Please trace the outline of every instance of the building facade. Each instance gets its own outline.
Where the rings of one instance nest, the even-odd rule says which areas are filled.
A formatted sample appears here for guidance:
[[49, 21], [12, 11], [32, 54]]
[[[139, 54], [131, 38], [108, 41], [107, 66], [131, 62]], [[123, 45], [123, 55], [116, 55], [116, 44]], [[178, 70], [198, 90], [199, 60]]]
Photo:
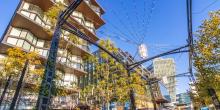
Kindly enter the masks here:
[[[70, 4], [71, 0], [20, 0], [20, 2], [16, 9], [12, 18], [1, 40], [0, 47], [0, 59], [7, 57], [7, 49], [15, 47], [19, 47], [26, 52], [30, 52], [34, 51], [38, 53], [44, 63], [47, 59], [50, 45], [52, 38], [52, 34], [47, 31], [54, 31], [55, 24], [52, 24], [51, 21], [45, 14], [49, 9], [59, 2], [66, 6]], [[77, 100], [73, 100], [77, 95], [79, 87], [78, 88], [79, 77], [86, 75], [88, 73], [85, 66], [84, 56], [92, 55], [89, 48], [90, 44], [86, 41], [64, 30], [62, 30], [58, 52], [57, 62], [56, 66], [57, 68], [56, 73], [62, 76], [61, 82], [65, 89], [69, 91], [71, 95], [68, 95], [64, 97], [60, 96], [53, 98], [52, 108], [64, 108], [73, 107], [77, 104]], [[94, 41], [98, 41], [99, 39], [96, 34], [96, 30], [106, 23], [104, 21], [101, 17], [104, 12], [102, 8], [97, 2], [96, 0], [83, 0], [83, 1], [72, 14], [70, 17], [71, 23], [79, 29], [89, 37], [93, 39]], [[21, 105], [21, 109], [34, 107], [37, 99], [37, 93], [28, 93], [22, 97], [24, 102]], [[75, 37], [78, 41], [71, 40], [70, 35]]]
[[156, 78], [161, 79], [163, 83], [164, 83], [166, 88], [167, 88], [171, 98], [171, 102], [174, 103], [176, 102], [176, 82], [175, 77], [172, 77], [176, 75], [175, 64], [174, 59], [170, 58], [162, 59], [163, 58], [158, 58], [153, 60], [153, 72]]
[[190, 95], [187, 93], [179, 93], [181, 94], [177, 94], [176, 97], [176, 102], [177, 106], [180, 105], [182, 109], [183, 107], [184, 109], [185, 110], [191, 110], [191, 102]]

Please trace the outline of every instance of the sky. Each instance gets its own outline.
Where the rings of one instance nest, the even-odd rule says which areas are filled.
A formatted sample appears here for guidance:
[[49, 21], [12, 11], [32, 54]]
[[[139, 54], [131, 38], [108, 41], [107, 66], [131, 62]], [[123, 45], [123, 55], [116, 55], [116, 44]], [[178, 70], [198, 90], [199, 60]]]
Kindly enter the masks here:
[[[106, 24], [97, 31], [97, 35], [101, 38], [105, 39], [110, 38], [121, 49], [130, 53], [138, 60], [141, 60], [136, 54], [137, 48], [137, 44], [144, 43], [148, 48], [148, 57], [153, 56], [162, 52], [182, 46], [186, 44], [187, 34], [186, 6], [186, 0], [97, 0], [104, 9], [106, 13], [101, 17], [105, 20]], [[193, 0], [193, 32], [195, 33], [202, 21], [207, 18], [210, 11], [214, 11], [220, 9], [220, 0]], [[0, 37], [3, 34], [20, 0], [0, 0]], [[163, 58], [174, 58], [176, 65], [176, 74], [188, 72], [188, 54], [182, 53], [182, 54], [171, 55]], [[176, 79], [177, 81], [177, 93], [181, 93], [185, 92], [189, 88], [188, 84], [189, 82], [188, 78], [181, 77]], [[150, 65], [153, 62], [149, 62], [144, 65]]]

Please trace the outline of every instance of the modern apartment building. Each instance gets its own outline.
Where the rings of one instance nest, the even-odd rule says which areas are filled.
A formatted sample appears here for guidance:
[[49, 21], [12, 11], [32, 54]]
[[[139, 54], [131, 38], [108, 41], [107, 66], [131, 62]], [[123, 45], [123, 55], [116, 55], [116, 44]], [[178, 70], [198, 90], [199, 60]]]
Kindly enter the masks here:
[[162, 81], [165, 85], [166, 89], [167, 88], [171, 98], [171, 102], [175, 103], [176, 101], [176, 81], [174, 75], [175, 77], [176, 72], [175, 68], [175, 64], [174, 59], [170, 58], [162, 59], [163, 58], [158, 58], [153, 60], [153, 72], [155, 76], [156, 77], [162, 80]]
[[[7, 49], [14, 47], [19, 47], [26, 52], [37, 51], [43, 62], [47, 60], [50, 45], [52, 38], [52, 34], [47, 32], [48, 30], [53, 32], [53, 27], [55, 27], [44, 13], [57, 3], [61, 3], [67, 6], [72, 0], [20, 0], [20, 2], [1, 40], [0, 47], [0, 58], [4, 58], [7, 57]], [[68, 91], [72, 94], [64, 97], [56, 97], [53, 101], [52, 108], [66, 108], [70, 106], [72, 107], [77, 104], [76, 96], [78, 91], [78, 87], [79, 77], [83, 76], [87, 74], [87, 72], [84, 66], [84, 56], [92, 55], [90, 52], [89, 46], [90, 44], [84, 40], [74, 35], [77, 38], [78, 42], [75, 42], [69, 38], [70, 33], [66, 31], [62, 30], [61, 40], [60, 41], [57, 60], [57, 74], [62, 74], [62, 83]], [[83, 32], [89, 37], [96, 41], [100, 40], [96, 34], [96, 30], [106, 23], [104, 21], [101, 17], [104, 12], [103, 8], [98, 4], [96, 0], [84, 0], [71, 15], [71, 23]], [[27, 105], [21, 105], [27, 108], [35, 106], [35, 103], [37, 99], [37, 94], [29, 93], [31, 94], [22, 97]], [[55, 104], [56, 102], [56, 106], [53, 106]]]
[[176, 97], [176, 103], [179, 104], [187, 104], [187, 105], [191, 104], [191, 101], [189, 93], [179, 93], [181, 94], [177, 94]]
[[[150, 89], [148, 85], [146, 85], [146, 90], [147, 90], [145, 95], [135, 94], [136, 104], [137, 109], [146, 109], [153, 110], [153, 104], [151, 96]], [[118, 47], [118, 52], [114, 53], [119, 59], [125, 63], [127, 62], [130, 63], [135, 63], [135, 59], [127, 52], [124, 51], [119, 48]], [[86, 81], [82, 84], [81, 82], [81, 86], [87, 85], [91, 83], [96, 82], [94, 78], [90, 76], [94, 76], [92, 75], [95, 74], [93, 70], [95, 69], [95, 65], [90, 64], [88, 65], [87, 65], [90, 72], [83, 78], [85, 78], [84, 81]], [[111, 108], [121, 110], [124, 108], [127, 109], [129, 108], [130, 104], [129, 102], [124, 105], [116, 102], [111, 104]], [[142, 65], [137, 67], [138, 71], [139, 69], [139, 73], [138, 74], [148, 77], [150, 74], [148, 70], [146, 69], [145, 69]], [[100, 57], [100, 50], [98, 50], [93, 53], [98, 59], [99, 57], [99, 62], [101, 63], [105, 61]]]

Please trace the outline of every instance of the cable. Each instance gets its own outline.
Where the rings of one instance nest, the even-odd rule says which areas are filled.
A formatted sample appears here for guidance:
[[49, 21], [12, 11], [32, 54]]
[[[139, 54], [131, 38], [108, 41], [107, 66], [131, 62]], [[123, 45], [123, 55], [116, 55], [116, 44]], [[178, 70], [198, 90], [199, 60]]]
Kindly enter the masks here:
[[[129, 15], [127, 11], [126, 10], [124, 11], [126, 15], [126, 19], [127, 18], [129, 22], [131, 27], [133, 30], [132, 32], [134, 32], [136, 38], [137, 36], [137, 39], [139, 35], [138, 34], [135, 30], [136, 29], [133, 22], [132, 21], [128, 15]], [[125, 9], [125, 3], [120, 0], [120, 2], [122, 5], [123, 9]]]
[[220, 0], [216, 0], [214, 1], [207, 6], [200, 10], [201, 11], [193, 12], [193, 14], [201, 14], [202, 13], [210, 7], [219, 1]]
[[[150, 12], [149, 16], [148, 17], [146, 22], [145, 27], [146, 28], [144, 32], [146, 33], [144, 34], [139, 42], [139, 45], [142, 44], [148, 31], [148, 27], [150, 23], [150, 20], [152, 16], [152, 14], [155, 8], [156, 4], [156, 1], [158, 0], [153, 0], [151, 5]], [[136, 57], [138, 53], [138, 49], [137, 49], [133, 57], [136, 58]]]
[[124, 37], [122, 37], [119, 35], [112, 35], [108, 34], [103, 31], [99, 31], [99, 33], [105, 36], [108, 36], [112, 38], [117, 38], [117, 40], [119, 40], [123, 41], [127, 43], [129, 43], [133, 45], [139, 45], [137, 43], [130, 40]]

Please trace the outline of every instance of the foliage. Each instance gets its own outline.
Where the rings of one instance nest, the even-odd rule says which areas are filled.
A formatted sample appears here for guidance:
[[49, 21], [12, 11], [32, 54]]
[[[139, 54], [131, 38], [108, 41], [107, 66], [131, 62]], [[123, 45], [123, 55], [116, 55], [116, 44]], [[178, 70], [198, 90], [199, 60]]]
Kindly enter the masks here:
[[[144, 82], [138, 74], [139, 71], [137, 70], [133, 72], [132, 71], [131, 77], [129, 77], [127, 71], [123, 66], [123, 65], [114, 60], [113, 58], [106, 53], [100, 50], [99, 49], [98, 55], [100, 55], [100, 59], [94, 56], [89, 57], [89, 61], [95, 64], [95, 72], [94, 77], [97, 81], [93, 84], [88, 85], [82, 92], [81, 99], [85, 102], [88, 102], [89, 99], [93, 100], [95, 106], [99, 106], [104, 105], [110, 102], [117, 102], [124, 103], [129, 100], [129, 93], [132, 88], [134, 90], [136, 94], [144, 94], [145, 92], [144, 86], [145, 84]], [[110, 40], [102, 40], [98, 43], [107, 49], [111, 52], [117, 54], [118, 50]], [[83, 99], [87, 98], [84, 101]]]
[[210, 18], [204, 21], [200, 28], [198, 32], [198, 36], [195, 42], [194, 51], [194, 65], [196, 69], [197, 73], [197, 80], [198, 78], [197, 86], [199, 97], [203, 97], [205, 99], [205, 103], [208, 104], [212, 103], [211, 102], [211, 98], [208, 94], [208, 93], [207, 89], [211, 87], [215, 89], [217, 93], [218, 97], [220, 97], [220, 49], [220, 11], [218, 11], [216, 12], [210, 13]]

